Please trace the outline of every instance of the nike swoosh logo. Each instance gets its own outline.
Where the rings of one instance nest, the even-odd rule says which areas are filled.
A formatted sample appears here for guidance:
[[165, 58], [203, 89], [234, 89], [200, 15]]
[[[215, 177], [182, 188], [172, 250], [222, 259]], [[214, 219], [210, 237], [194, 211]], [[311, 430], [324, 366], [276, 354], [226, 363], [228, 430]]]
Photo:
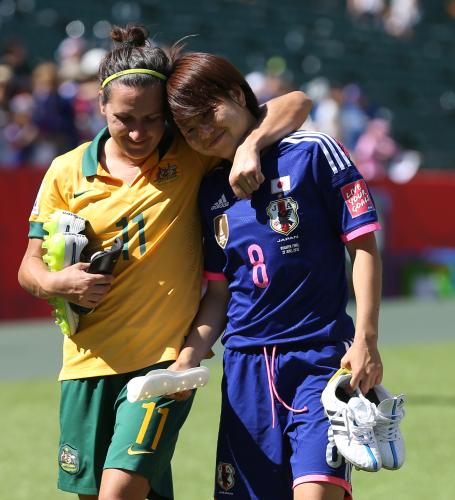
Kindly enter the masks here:
[[147, 454], [151, 454], [155, 453], [153, 451], [141, 450], [133, 450], [133, 447], [131, 446], [127, 449], [128, 455], [134, 455]]
[[83, 195], [84, 194], [92, 190], [89, 190], [91, 189], [87, 190], [86, 190], [78, 192], [73, 194], [73, 198], [76, 198]]

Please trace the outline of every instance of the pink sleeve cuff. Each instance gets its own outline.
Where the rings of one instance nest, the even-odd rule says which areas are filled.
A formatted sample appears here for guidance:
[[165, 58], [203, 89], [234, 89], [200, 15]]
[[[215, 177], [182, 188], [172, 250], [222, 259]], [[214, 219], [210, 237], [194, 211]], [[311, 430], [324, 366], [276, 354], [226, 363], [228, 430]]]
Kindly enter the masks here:
[[203, 276], [206, 280], [211, 281], [226, 281], [226, 278], [224, 274], [222, 273], [216, 273], [205, 271]]
[[359, 237], [365, 234], [376, 231], [381, 229], [379, 222], [375, 222], [375, 223], [368, 224], [356, 229], [351, 232], [341, 235], [341, 238], [343, 242], [347, 242]]

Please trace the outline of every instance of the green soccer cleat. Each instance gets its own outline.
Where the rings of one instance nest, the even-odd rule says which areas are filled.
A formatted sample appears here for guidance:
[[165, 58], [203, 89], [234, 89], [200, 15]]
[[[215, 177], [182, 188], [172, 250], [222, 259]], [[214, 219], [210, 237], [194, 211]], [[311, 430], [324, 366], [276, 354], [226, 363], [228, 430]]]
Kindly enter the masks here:
[[43, 260], [48, 266], [51, 271], [59, 271], [80, 261], [81, 254], [88, 242], [88, 241], [85, 235], [70, 233], [57, 233], [46, 238], [42, 244], [42, 248], [46, 249], [47, 253], [43, 256]]
[[[42, 247], [47, 251], [42, 260], [48, 265], [51, 272], [56, 272], [61, 270], [80, 261], [81, 254], [88, 242], [87, 238], [83, 235], [77, 233], [85, 228], [85, 220], [69, 212], [59, 211], [52, 216], [50, 221], [44, 224], [43, 227], [48, 233], [43, 242]], [[64, 335], [70, 336], [76, 333], [79, 319], [79, 316], [72, 310], [68, 301], [58, 297], [53, 297], [48, 301], [54, 307], [53, 314], [56, 320], [55, 323], [60, 327], [61, 331]], [[66, 229], [74, 230], [76, 232], [65, 232]]]

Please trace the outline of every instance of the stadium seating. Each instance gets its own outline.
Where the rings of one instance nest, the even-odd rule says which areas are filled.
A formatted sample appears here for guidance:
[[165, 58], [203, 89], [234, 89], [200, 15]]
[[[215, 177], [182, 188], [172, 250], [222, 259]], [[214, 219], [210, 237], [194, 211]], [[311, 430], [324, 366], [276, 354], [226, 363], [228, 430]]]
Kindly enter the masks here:
[[[115, 1], [96, 2], [85, 0], [65, 3], [64, 10], [60, 0], [37, 0], [33, 2], [18, 2], [15, 10], [2, 17], [2, 38], [19, 37], [24, 38], [34, 62], [52, 57], [60, 41], [66, 36], [65, 29], [69, 22], [77, 20], [83, 21], [89, 45], [108, 45], [108, 40], [93, 37], [93, 28], [98, 21], [104, 19], [112, 23], [141, 22], [150, 28], [159, 43], [170, 44], [189, 33], [200, 35], [188, 41], [191, 50], [210, 50], [228, 57], [246, 72], [262, 68], [271, 56], [281, 56], [286, 60], [288, 72], [299, 87], [315, 76], [324, 76], [337, 83], [359, 82], [376, 105], [393, 110], [393, 134], [404, 146], [421, 150], [424, 154], [424, 166], [428, 168], [453, 168], [455, 164], [455, 150], [451, 136], [455, 121], [455, 93], [453, 89], [455, 78], [455, 38], [454, 21], [444, 12], [442, 2], [425, 2], [421, 21], [411, 39], [396, 39], [375, 26], [367, 26], [354, 22], [347, 13], [345, 3], [334, 0], [310, 0], [305, 2], [260, 0], [227, 0], [216, 2], [210, 0], [161, 2], [153, 0], [123, 2]], [[306, 56], [316, 57], [316, 66], [301, 66]]]

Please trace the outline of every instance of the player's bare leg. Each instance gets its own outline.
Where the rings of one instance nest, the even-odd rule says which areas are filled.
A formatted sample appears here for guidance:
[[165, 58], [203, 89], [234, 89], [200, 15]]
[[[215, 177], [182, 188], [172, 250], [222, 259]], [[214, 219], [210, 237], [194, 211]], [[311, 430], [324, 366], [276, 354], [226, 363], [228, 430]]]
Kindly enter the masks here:
[[103, 473], [102, 478], [99, 496], [98, 495], [99, 500], [144, 500], [147, 496], [150, 490], [150, 485], [148, 479], [141, 475], [134, 472], [117, 469], [105, 469]]
[[308, 482], [297, 485], [294, 489], [294, 500], [343, 500], [346, 491], [341, 487], [333, 484], [325, 483]]

